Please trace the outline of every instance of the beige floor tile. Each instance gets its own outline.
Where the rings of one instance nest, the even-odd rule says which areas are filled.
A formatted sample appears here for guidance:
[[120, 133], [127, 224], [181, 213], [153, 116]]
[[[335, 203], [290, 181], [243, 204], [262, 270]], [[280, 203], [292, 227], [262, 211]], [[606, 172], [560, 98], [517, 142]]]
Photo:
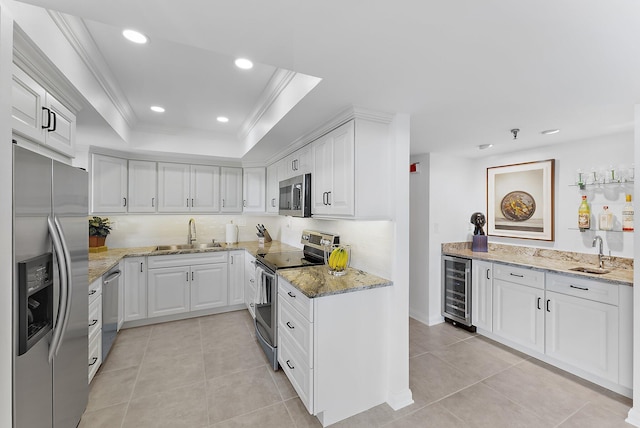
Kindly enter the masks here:
[[299, 398], [294, 398], [284, 402], [297, 428], [322, 428], [322, 425], [316, 417], [310, 414], [302, 402]]
[[631, 427], [623, 419], [615, 417], [615, 415], [602, 407], [599, 407], [591, 403], [588, 403], [576, 413], [563, 423], [559, 425], [559, 428], [620, 428]]
[[265, 365], [265, 360], [262, 352], [255, 343], [242, 343], [234, 346], [230, 346], [223, 349], [204, 352], [204, 365], [206, 378], [210, 379], [253, 368], [260, 367]]
[[526, 427], [537, 428], [551, 426], [532, 412], [525, 408], [511, 401], [506, 397], [479, 382], [474, 385], [446, 398], [440, 402], [448, 411], [462, 420], [470, 427], [485, 428], [505, 428]]
[[87, 407], [87, 411], [91, 411], [111, 406], [117, 404], [129, 402], [135, 383], [138, 372], [138, 368], [127, 368], [96, 375], [93, 380], [90, 386], [89, 398]]
[[149, 340], [144, 358], [144, 362], [155, 361], [167, 358], [171, 358], [182, 355], [189, 355], [198, 353], [202, 354], [202, 341], [199, 331], [185, 331], [181, 333], [171, 333], [164, 336], [158, 336]]
[[481, 380], [479, 376], [465, 372], [452, 366], [433, 355], [429, 354], [426, 354], [410, 359], [409, 363], [410, 369], [410, 387], [412, 391], [414, 400], [417, 406], [422, 406], [431, 403], [471, 385]]
[[114, 345], [126, 343], [137, 343], [135, 344], [145, 343], [149, 339], [153, 326], [142, 326], [144, 327], [139, 327], [122, 329], [119, 331], [114, 342]]
[[212, 428], [254, 428], [258, 427], [263, 428], [297, 428], [283, 403], [277, 403], [277, 404], [240, 416], [212, 425]]
[[83, 415], [78, 428], [120, 428], [123, 422], [128, 403], [120, 404], [93, 411], [86, 411]]
[[202, 353], [182, 355], [151, 361], [143, 361], [133, 394], [133, 398], [137, 398], [152, 394], [158, 393], [196, 383], [204, 380], [204, 363]]
[[102, 364], [99, 370], [101, 373], [109, 371], [132, 367], [138, 367], [142, 362], [147, 346], [146, 342], [142, 341], [138, 342], [134, 341], [123, 342], [119, 342], [112, 347], [106, 359]]
[[189, 334], [200, 333], [200, 323], [198, 318], [191, 318], [188, 319], [156, 324], [152, 326], [152, 331], [150, 337], [151, 340], [168, 337]]
[[337, 428], [368, 428], [381, 427], [394, 420], [393, 410], [387, 404], [382, 404], [338, 422], [330, 426]]
[[594, 394], [590, 399], [590, 403], [601, 408], [605, 409], [614, 414], [619, 418], [626, 419], [629, 411], [633, 405], [632, 399], [623, 396], [601, 387], [594, 387]]
[[442, 349], [471, 337], [472, 336], [461, 337], [461, 334], [454, 334], [452, 331], [453, 327], [442, 326], [442, 324], [430, 328], [432, 330], [426, 330], [422, 327], [414, 328], [410, 327], [409, 354], [410, 357], [417, 356], [429, 352], [431, 352]]
[[209, 425], [204, 381], [187, 387], [183, 387], [137, 399], [131, 401], [124, 420], [123, 428], [159, 428], [163, 427], [170, 428], [201, 428]]
[[280, 395], [267, 367], [263, 366], [258, 368], [219, 377], [207, 381], [207, 396], [209, 408], [209, 415], [211, 424], [216, 423], [239, 416], [276, 403], [281, 401]]
[[255, 339], [242, 321], [228, 324], [217, 322], [202, 322], [202, 346], [205, 351], [223, 350], [241, 344], [256, 344]]
[[394, 421], [384, 426], [386, 428], [464, 428], [468, 426], [461, 420], [448, 411], [440, 403], [434, 403], [415, 412]]
[[593, 397], [593, 390], [572, 380], [570, 375], [550, 370], [546, 367], [534, 361], [526, 360], [514, 366], [483, 381], [487, 385], [515, 402], [537, 414], [550, 424], [557, 424], [561, 422], [579, 409]]
[[298, 395], [291, 383], [282, 369], [276, 371], [270, 370], [270, 373], [277, 387], [281, 397], [283, 401], [289, 400], [289, 399], [297, 397]]

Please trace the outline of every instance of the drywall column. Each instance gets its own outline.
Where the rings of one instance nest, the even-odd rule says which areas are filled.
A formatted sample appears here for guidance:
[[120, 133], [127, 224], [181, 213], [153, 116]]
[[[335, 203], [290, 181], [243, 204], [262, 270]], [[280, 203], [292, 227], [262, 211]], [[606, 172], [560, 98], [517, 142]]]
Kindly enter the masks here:
[[[640, 310], [636, 310], [640, 307], [640, 291], [639, 287], [633, 287], [633, 306], [635, 309], [633, 315], [633, 399], [634, 405], [628, 414], [627, 422], [635, 426], [640, 427]], [[635, 106], [634, 158], [634, 164], [640, 165], [640, 133], [640, 104]], [[640, 233], [637, 231], [640, 224], [637, 213], [634, 218], [634, 258], [634, 263], [640, 259]], [[634, 203], [637, 208], [638, 205], [637, 199], [640, 195], [640, 180], [636, 180], [634, 184], [634, 193], [636, 200]], [[634, 269], [634, 284], [640, 284], [640, 269]]]
[[418, 163], [416, 172], [410, 175], [410, 270], [409, 313], [411, 317], [425, 324], [429, 324], [429, 226], [430, 222], [429, 211], [429, 154], [411, 156], [411, 163]]
[[0, 289], [0, 427], [12, 427], [12, 327], [13, 302], [12, 289], [13, 255], [12, 242], [12, 152], [11, 136], [12, 132], [11, 121], [11, 96], [13, 41], [13, 20], [6, 4], [0, 0], [0, 169], [0, 204], [3, 208], [0, 212], [0, 284], [4, 285]]
[[389, 288], [389, 325], [387, 345], [388, 359], [388, 380], [389, 390], [387, 402], [395, 411], [413, 403], [412, 395], [409, 384], [409, 268], [410, 204], [409, 194], [410, 190], [409, 170], [410, 154], [410, 117], [405, 114], [397, 114], [390, 125], [390, 144], [394, 155], [393, 162], [393, 175], [392, 192], [395, 196], [394, 204], [395, 208], [394, 218], [395, 234], [395, 239], [393, 255], [393, 286]]

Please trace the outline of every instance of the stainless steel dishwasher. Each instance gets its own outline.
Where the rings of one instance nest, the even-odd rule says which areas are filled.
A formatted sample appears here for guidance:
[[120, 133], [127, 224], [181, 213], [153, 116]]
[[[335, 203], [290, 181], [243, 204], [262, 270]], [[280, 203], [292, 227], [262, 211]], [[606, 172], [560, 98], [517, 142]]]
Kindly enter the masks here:
[[119, 265], [117, 265], [103, 275], [102, 304], [102, 360], [105, 360], [116, 336], [118, 323], [118, 307], [119, 279], [122, 273], [119, 269]]

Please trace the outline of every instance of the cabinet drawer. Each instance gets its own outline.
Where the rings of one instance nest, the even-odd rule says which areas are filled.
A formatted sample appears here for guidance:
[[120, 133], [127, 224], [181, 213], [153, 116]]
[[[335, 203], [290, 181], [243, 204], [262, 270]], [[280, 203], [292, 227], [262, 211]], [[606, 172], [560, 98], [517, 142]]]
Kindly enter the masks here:
[[494, 279], [498, 279], [532, 287], [544, 289], [544, 272], [526, 268], [522, 268], [495, 263], [494, 264]]
[[102, 345], [101, 335], [98, 335], [92, 339], [89, 343], [88, 354], [88, 382], [90, 383], [96, 373], [102, 362], [101, 356], [102, 354], [101, 343]]
[[214, 251], [216, 252], [192, 253], [173, 255], [148, 256], [148, 269], [158, 268], [184, 266], [213, 263], [227, 263], [228, 257], [228, 251]]
[[278, 358], [280, 365], [298, 394], [300, 399], [311, 414], [314, 412], [313, 405], [313, 370], [308, 367], [304, 362], [304, 358], [296, 351], [295, 347], [291, 344], [286, 335], [279, 335]]
[[88, 328], [89, 342], [95, 336], [102, 326], [102, 299], [96, 299], [89, 305]]
[[89, 285], [88, 294], [89, 304], [90, 304], [96, 300], [97, 298], [101, 296], [102, 286], [102, 277], [100, 277], [93, 282]]
[[313, 369], [313, 355], [311, 351], [313, 344], [313, 324], [306, 319], [286, 301], [283, 297], [279, 296], [279, 311], [278, 315], [279, 325], [279, 330], [280, 334], [288, 336], [288, 338], [297, 349], [304, 360], [309, 367]]
[[564, 294], [583, 298], [599, 302], [618, 306], [619, 300], [618, 291], [619, 293], [618, 285], [580, 278], [555, 274], [547, 274], [547, 290], [553, 291]]
[[279, 296], [282, 296], [284, 300], [288, 302], [291, 306], [300, 312], [308, 321], [313, 322], [313, 308], [312, 301], [299, 290], [280, 276], [278, 279], [278, 289]]

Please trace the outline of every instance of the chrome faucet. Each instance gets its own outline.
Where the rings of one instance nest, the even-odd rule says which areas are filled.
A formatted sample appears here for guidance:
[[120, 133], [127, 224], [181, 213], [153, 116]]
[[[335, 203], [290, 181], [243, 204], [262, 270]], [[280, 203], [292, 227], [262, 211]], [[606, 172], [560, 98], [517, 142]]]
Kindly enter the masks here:
[[196, 229], [195, 220], [194, 218], [190, 218], [188, 224], [188, 244], [193, 244], [196, 240]]
[[603, 241], [601, 237], [597, 235], [593, 239], [592, 243], [592, 247], [595, 247], [597, 242], [599, 242], [598, 256], [599, 264], [600, 269], [604, 269], [604, 264], [603, 245]]

